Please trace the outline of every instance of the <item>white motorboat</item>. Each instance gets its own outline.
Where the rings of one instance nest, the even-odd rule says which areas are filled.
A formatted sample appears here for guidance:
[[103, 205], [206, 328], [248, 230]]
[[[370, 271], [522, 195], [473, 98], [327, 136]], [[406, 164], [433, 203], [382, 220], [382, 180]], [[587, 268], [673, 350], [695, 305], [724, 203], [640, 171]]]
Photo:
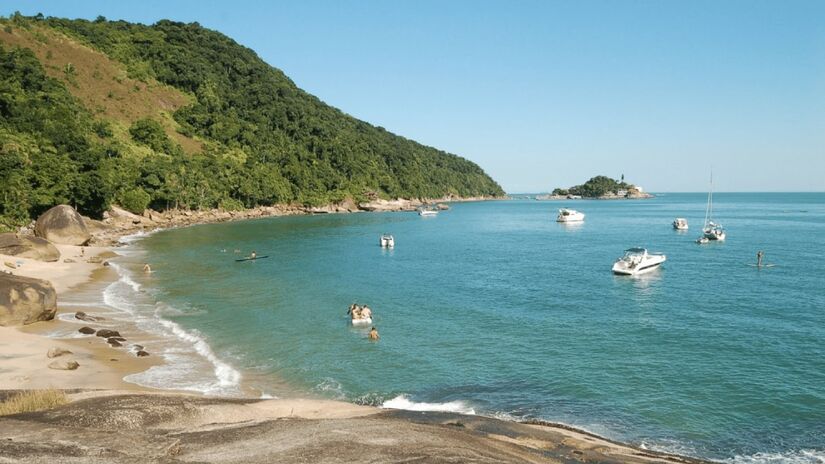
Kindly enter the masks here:
[[422, 208], [418, 210], [418, 212], [419, 216], [426, 217], [432, 217], [437, 216], [439, 212], [437, 209], [429, 208]]
[[370, 317], [365, 317], [367, 318], [351, 319], [351, 324], [355, 326], [356, 325], [368, 325], [372, 324], [372, 318]]
[[577, 211], [572, 209], [563, 208], [559, 210], [557, 218], [557, 222], [579, 222], [584, 220], [585, 216], [583, 213]]
[[688, 230], [689, 226], [687, 220], [684, 218], [676, 218], [673, 222], [672, 224], [674, 229], [679, 230]]
[[631, 248], [625, 251], [624, 255], [615, 262], [612, 268], [613, 274], [624, 275], [637, 275], [649, 272], [657, 269], [660, 265], [666, 261], [666, 255], [659, 253], [648, 253], [647, 249], [643, 248]]
[[708, 243], [711, 241], [724, 241], [726, 238], [726, 233], [722, 225], [713, 222], [713, 193], [712, 174], [711, 172], [710, 187], [706, 209], [706, 214], [703, 229], [703, 236], [696, 242], [701, 244]]
[[392, 235], [388, 234], [382, 234], [379, 240], [379, 243], [382, 248], [394, 248], [394, 238]]

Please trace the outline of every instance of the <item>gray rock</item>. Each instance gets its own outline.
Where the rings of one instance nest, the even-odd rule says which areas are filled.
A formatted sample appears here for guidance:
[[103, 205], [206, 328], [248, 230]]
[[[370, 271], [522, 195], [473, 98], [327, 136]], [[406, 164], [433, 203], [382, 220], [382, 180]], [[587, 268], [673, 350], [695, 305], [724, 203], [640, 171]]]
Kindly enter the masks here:
[[89, 315], [82, 311], [79, 311], [75, 313], [75, 318], [79, 320], [90, 322], [96, 322], [104, 319], [105, 318], [94, 316]]
[[61, 370], [76, 370], [79, 366], [79, 362], [72, 360], [56, 360], [47, 365], [50, 369]]
[[62, 356], [68, 354], [72, 354], [72, 352], [68, 350], [58, 347], [53, 347], [48, 350], [47, 355], [48, 358], [54, 358]]
[[120, 337], [120, 333], [119, 332], [115, 330], [105, 329], [101, 329], [96, 332], [96, 336], [105, 338], [116, 337]]
[[30, 324], [35, 322], [53, 319], [56, 311], [57, 294], [49, 281], [13, 275], [0, 272], [0, 326], [16, 326]]
[[136, 354], [137, 357], [144, 357], [149, 356], [149, 353], [143, 350], [138, 350]]
[[42, 238], [33, 236], [21, 235], [10, 233], [0, 234], [0, 254], [10, 255], [22, 258], [27, 258], [47, 262], [54, 262], [59, 260], [60, 256], [59, 250], [52, 244], [48, 241]]
[[84, 326], [78, 330], [80, 333], [88, 335], [94, 334], [96, 331], [96, 330], [87, 326]]
[[36, 235], [46, 239], [54, 243], [72, 245], [84, 245], [88, 243], [91, 237], [89, 232], [81, 215], [71, 207], [67, 205], [59, 205], [50, 209], [41, 215], [37, 220], [35, 228]]

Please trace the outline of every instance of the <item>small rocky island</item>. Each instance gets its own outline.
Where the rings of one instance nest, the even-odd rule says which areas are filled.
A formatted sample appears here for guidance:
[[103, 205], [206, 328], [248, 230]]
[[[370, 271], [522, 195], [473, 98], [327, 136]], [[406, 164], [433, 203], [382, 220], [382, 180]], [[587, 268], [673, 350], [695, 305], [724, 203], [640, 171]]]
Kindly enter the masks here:
[[642, 188], [624, 181], [623, 174], [621, 180], [617, 180], [604, 176], [597, 176], [590, 179], [582, 185], [577, 185], [566, 189], [562, 188], [555, 188], [551, 194], [537, 196], [536, 200], [558, 200], [581, 199], [642, 199], [653, 198], [654, 196], [644, 192]]

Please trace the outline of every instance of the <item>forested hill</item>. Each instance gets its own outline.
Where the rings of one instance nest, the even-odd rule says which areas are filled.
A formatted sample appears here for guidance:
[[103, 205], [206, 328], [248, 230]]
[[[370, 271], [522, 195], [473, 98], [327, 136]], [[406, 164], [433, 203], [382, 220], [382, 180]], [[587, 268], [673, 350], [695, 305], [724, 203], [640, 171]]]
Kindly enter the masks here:
[[253, 52], [220, 33], [195, 24], [162, 21], [150, 26], [100, 18], [93, 21], [13, 15], [0, 20], [0, 209], [0, 223], [8, 226], [23, 223], [53, 205], [69, 202], [83, 212], [96, 217], [113, 202], [136, 212], [148, 207], [160, 210], [173, 207], [237, 209], [279, 203], [327, 204], [348, 198], [435, 198], [446, 196], [504, 195], [502, 189], [479, 166], [463, 158], [411, 141], [348, 115], [298, 88], [286, 75], [264, 62]]

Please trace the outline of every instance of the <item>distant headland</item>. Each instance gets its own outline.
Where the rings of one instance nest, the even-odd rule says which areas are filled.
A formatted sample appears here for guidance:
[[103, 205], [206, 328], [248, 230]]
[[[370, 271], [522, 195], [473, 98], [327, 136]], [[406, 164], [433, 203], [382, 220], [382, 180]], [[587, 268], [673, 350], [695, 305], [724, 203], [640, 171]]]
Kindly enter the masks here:
[[625, 182], [623, 174], [620, 180], [616, 180], [606, 176], [597, 176], [590, 179], [583, 184], [574, 186], [569, 188], [555, 188], [551, 194], [535, 196], [537, 200], [558, 200], [581, 199], [643, 199], [654, 198], [652, 194], [645, 193], [641, 187], [631, 184]]

